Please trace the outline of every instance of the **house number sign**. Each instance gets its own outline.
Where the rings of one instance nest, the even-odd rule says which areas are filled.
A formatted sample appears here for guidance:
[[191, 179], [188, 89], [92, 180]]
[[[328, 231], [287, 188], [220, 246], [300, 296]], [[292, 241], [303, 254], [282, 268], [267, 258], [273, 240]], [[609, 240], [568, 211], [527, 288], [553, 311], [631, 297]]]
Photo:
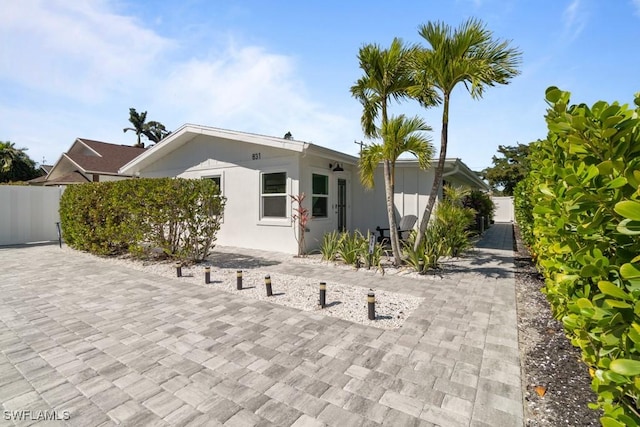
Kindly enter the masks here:
[[254, 160], [260, 160], [261, 158], [261, 153], [257, 152], [259, 153], [252, 153], [251, 157], [253, 161]]

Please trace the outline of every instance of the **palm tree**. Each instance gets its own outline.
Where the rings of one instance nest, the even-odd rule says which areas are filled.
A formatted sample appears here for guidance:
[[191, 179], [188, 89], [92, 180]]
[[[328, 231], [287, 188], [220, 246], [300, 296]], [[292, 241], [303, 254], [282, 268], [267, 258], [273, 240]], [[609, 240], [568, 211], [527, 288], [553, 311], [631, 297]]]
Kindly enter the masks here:
[[20, 157], [20, 152], [27, 149], [16, 149], [15, 144], [9, 141], [5, 142], [0, 141], [0, 172], [7, 172], [11, 170], [13, 163]]
[[366, 188], [373, 188], [375, 171], [380, 162], [383, 162], [385, 184], [386, 200], [390, 226], [390, 235], [395, 265], [401, 264], [399, 239], [395, 219], [394, 193], [395, 179], [395, 164], [400, 155], [404, 153], [412, 153], [417, 159], [421, 169], [429, 168], [433, 150], [430, 138], [422, 132], [433, 130], [419, 117], [408, 119], [403, 114], [396, 117], [392, 117], [382, 125], [381, 134], [383, 144], [373, 144], [362, 148], [359, 164], [361, 182]]
[[486, 87], [509, 83], [511, 79], [520, 72], [517, 68], [521, 61], [521, 52], [517, 49], [509, 46], [509, 41], [494, 40], [493, 35], [480, 20], [471, 18], [455, 30], [443, 22], [428, 23], [419, 27], [419, 33], [431, 47], [423, 49], [415, 56], [415, 78], [420, 84], [420, 89], [412, 93], [420, 99], [430, 95], [435, 90], [438, 94], [438, 102], [443, 104], [440, 152], [434, 180], [429, 199], [420, 223], [419, 232], [414, 245], [416, 251], [420, 247], [441, 185], [447, 150], [450, 96], [456, 85], [462, 81], [473, 99], [481, 98]]
[[133, 127], [124, 128], [122, 132], [126, 132], [130, 130], [135, 132], [137, 136], [137, 144], [134, 145], [135, 147], [144, 148], [144, 144], [141, 140], [141, 136], [145, 132], [147, 111], [138, 114], [135, 108], [129, 108], [130, 116], [129, 120]]
[[[358, 56], [360, 67], [365, 73], [351, 88], [351, 94], [363, 105], [363, 112], [361, 122], [364, 134], [369, 138], [376, 138], [380, 136], [380, 129], [385, 127], [388, 120], [388, 104], [392, 99], [398, 101], [409, 97], [408, 92], [415, 84], [411, 76], [411, 59], [417, 48], [413, 46], [405, 46], [400, 39], [394, 38], [389, 49], [384, 49], [376, 44], [368, 44], [360, 48]], [[397, 232], [397, 223], [392, 204], [387, 203], [391, 242], [396, 264], [400, 263], [400, 253]], [[387, 192], [387, 201], [393, 201], [393, 184], [391, 163], [387, 160], [384, 165], [385, 188]], [[384, 139], [382, 146], [375, 145], [370, 147], [368, 152], [373, 158], [373, 152], [384, 145]], [[380, 128], [375, 125], [380, 116]], [[361, 156], [366, 151], [362, 149]]]
[[150, 121], [144, 125], [143, 134], [151, 141], [157, 143], [159, 142], [171, 133], [170, 131], [166, 130], [165, 126], [161, 123], [156, 121]]
[[26, 181], [38, 176], [38, 172], [35, 168], [35, 163], [25, 152], [28, 148], [16, 148], [14, 143], [9, 141], [5, 142], [0, 141], [0, 182]]

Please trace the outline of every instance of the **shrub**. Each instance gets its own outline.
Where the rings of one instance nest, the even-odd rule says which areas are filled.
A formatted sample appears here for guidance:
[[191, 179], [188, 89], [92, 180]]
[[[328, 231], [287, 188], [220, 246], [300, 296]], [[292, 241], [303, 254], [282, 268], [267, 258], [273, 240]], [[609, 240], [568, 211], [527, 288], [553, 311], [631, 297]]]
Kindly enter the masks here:
[[355, 231], [352, 235], [348, 232], [341, 233], [339, 245], [337, 251], [338, 256], [342, 259], [342, 261], [349, 265], [353, 265], [357, 268], [359, 268], [361, 264], [363, 254], [366, 254], [368, 250], [368, 243], [366, 239], [359, 231]]
[[[598, 404], [591, 407], [604, 409], [602, 424], [608, 426], [639, 425], [638, 398], [640, 393], [640, 222], [640, 109], [599, 101], [590, 107], [584, 104], [569, 105], [569, 94], [551, 86], [546, 92], [548, 137], [531, 145], [531, 172], [519, 189], [516, 198], [517, 218], [537, 257], [537, 264], [545, 279], [545, 290], [556, 317], [562, 320], [565, 329], [573, 344], [581, 349], [583, 358], [593, 376], [592, 387], [598, 394]], [[640, 93], [634, 101], [640, 108]]]
[[340, 234], [336, 230], [324, 234], [322, 244], [320, 248], [320, 251], [322, 255], [322, 259], [326, 261], [334, 261], [338, 254], [338, 249], [340, 245]]
[[146, 246], [159, 247], [167, 256], [198, 261], [206, 258], [214, 244], [225, 202], [213, 180], [159, 179], [141, 179], [85, 184], [70, 186], [64, 191], [60, 204], [60, 213], [63, 236], [69, 246], [99, 254], [116, 254], [126, 252], [141, 254]]
[[494, 217], [495, 210], [495, 206], [489, 195], [479, 190], [472, 190], [463, 199], [462, 203], [464, 207], [470, 208], [475, 211], [475, 218], [474, 220], [476, 224], [480, 223], [481, 218], [484, 218], [487, 223], [492, 222]]

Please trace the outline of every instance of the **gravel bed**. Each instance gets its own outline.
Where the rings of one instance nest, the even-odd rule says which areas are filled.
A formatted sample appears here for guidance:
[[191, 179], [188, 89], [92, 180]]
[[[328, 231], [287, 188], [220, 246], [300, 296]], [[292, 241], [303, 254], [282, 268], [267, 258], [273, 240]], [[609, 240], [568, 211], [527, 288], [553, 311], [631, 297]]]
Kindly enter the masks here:
[[[349, 285], [333, 281], [327, 281], [326, 305], [324, 309], [319, 308], [319, 281], [302, 277], [268, 271], [258, 267], [243, 271], [243, 290], [237, 290], [237, 268], [225, 268], [208, 261], [196, 265], [182, 267], [182, 276], [180, 280], [203, 286], [215, 288], [229, 293], [241, 295], [254, 300], [261, 300], [301, 310], [334, 317], [353, 322], [384, 329], [398, 329], [421, 303], [424, 299], [405, 294], [384, 291], [379, 289], [375, 290], [376, 309], [376, 320], [368, 320], [367, 301], [368, 288]], [[98, 258], [103, 262], [123, 265], [140, 271], [172, 278], [176, 278], [175, 262], [167, 261], [143, 261], [128, 257], [99, 257], [65, 248], [75, 254]], [[287, 262], [320, 263], [319, 258], [292, 258], [289, 254]], [[266, 294], [265, 277], [268, 273], [271, 279], [273, 295], [269, 298]], [[211, 284], [204, 284], [204, 269], [207, 265], [211, 268], [210, 272]]]
[[599, 426], [600, 413], [589, 408], [587, 403], [596, 401], [597, 397], [590, 387], [591, 380], [586, 366], [582, 363], [579, 349], [572, 346], [565, 334], [561, 323], [553, 318], [546, 296], [539, 290], [545, 285], [542, 277], [537, 271], [526, 248], [521, 241], [519, 231], [516, 225], [515, 234], [516, 249], [514, 253], [520, 353], [521, 357], [526, 426]]

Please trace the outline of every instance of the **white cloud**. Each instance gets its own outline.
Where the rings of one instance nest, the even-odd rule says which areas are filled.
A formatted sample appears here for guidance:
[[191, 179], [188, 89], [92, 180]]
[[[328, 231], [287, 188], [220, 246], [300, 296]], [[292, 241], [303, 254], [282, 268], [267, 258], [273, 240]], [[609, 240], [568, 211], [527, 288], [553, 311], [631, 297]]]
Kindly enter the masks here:
[[570, 4], [565, 9], [563, 13], [564, 25], [564, 34], [569, 43], [577, 38], [585, 28], [587, 21], [587, 14], [581, 1], [582, 0], [572, 0]]
[[225, 51], [216, 53], [205, 59], [194, 59], [176, 66], [160, 92], [168, 95], [170, 102], [164, 107], [170, 107], [174, 114], [183, 117], [183, 121], [279, 136], [290, 130], [296, 139], [315, 141], [321, 144], [336, 144], [348, 123], [342, 116], [327, 111], [325, 107], [310, 101], [305, 84], [296, 75], [295, 62], [289, 57], [268, 52], [257, 46], [237, 46], [232, 41]]
[[[360, 135], [358, 103], [354, 103], [353, 112], [335, 111], [312, 98], [306, 83], [299, 78], [295, 62], [291, 57], [271, 52], [259, 46], [239, 45], [231, 39], [216, 40], [216, 45], [227, 45], [217, 51], [166, 38], [153, 31], [134, 18], [117, 14], [107, 1], [79, 2], [56, 0], [22, 0], [11, 4], [0, 16], [0, 40], [15, 40], [5, 44], [7, 61], [0, 61], [0, 92], [10, 93], [0, 109], [0, 128], [4, 130], [3, 138], [31, 147], [29, 154], [35, 159], [53, 161], [78, 137], [92, 138], [117, 143], [130, 143], [129, 135], [122, 135], [122, 128], [126, 126], [129, 106], [148, 111], [150, 119], [161, 121], [172, 129], [186, 122], [278, 136], [291, 130], [295, 139], [313, 142], [336, 149], [357, 150], [351, 142]], [[168, 54], [185, 59], [178, 62]], [[312, 88], [317, 94], [321, 89]]]
[[31, 89], [41, 90], [48, 94], [54, 94], [89, 102], [110, 95], [110, 93], [150, 72], [160, 55], [172, 45], [170, 41], [141, 26], [132, 18], [118, 15], [110, 11], [108, 5], [102, 1], [83, 2], [52, 0], [22, 0], [6, 4], [0, 17], [0, 39], [13, 41], [4, 45], [6, 57], [12, 60], [0, 62], [0, 78], [17, 83]]
[[640, 16], [640, 0], [631, 0], [632, 7], [635, 9], [635, 14], [636, 16]]

